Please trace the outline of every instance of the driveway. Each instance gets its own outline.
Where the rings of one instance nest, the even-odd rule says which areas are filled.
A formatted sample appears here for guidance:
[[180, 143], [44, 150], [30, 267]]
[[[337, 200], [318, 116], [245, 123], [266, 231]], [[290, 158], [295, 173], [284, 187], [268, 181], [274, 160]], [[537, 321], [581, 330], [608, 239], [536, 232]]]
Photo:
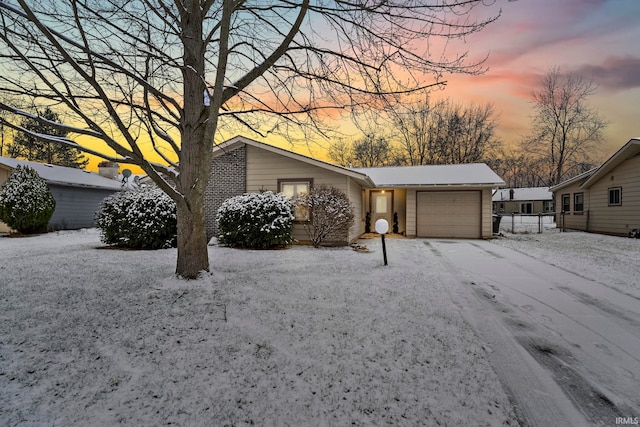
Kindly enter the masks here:
[[462, 313], [489, 345], [488, 349], [494, 366], [526, 423], [533, 426], [566, 426], [638, 424], [640, 419], [640, 300], [609, 287], [488, 241], [448, 240], [424, 240], [425, 244], [439, 264], [432, 266], [438, 271]]

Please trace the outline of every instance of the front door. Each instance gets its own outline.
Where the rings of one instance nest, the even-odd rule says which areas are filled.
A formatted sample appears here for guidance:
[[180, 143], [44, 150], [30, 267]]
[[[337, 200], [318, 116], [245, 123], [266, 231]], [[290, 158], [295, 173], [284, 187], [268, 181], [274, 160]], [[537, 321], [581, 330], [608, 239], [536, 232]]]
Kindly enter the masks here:
[[370, 194], [371, 229], [373, 232], [375, 229], [375, 222], [379, 219], [386, 219], [389, 224], [389, 229], [391, 232], [393, 225], [393, 191], [387, 190], [373, 190]]

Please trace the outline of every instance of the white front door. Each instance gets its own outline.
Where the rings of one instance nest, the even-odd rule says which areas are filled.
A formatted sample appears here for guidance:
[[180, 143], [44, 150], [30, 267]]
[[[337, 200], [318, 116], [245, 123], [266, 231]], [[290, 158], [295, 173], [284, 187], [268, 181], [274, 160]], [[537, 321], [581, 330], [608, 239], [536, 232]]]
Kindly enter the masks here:
[[393, 190], [373, 190], [370, 195], [371, 223], [371, 231], [375, 231], [375, 222], [379, 219], [386, 219], [389, 224], [389, 230], [392, 230], [393, 224]]

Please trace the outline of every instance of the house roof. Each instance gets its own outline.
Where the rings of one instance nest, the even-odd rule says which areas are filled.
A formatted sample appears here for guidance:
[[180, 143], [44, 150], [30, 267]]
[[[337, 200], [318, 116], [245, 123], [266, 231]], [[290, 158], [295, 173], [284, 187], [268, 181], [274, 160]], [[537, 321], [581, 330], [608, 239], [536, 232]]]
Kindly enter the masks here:
[[558, 184], [549, 188], [551, 192], [556, 192], [561, 189], [580, 181], [584, 181], [594, 173], [598, 169], [597, 167], [582, 173]]
[[607, 160], [602, 165], [560, 183], [550, 188], [550, 191], [555, 192], [570, 185], [583, 180], [579, 188], [588, 188], [624, 161], [640, 154], [640, 137], [632, 138]]
[[416, 187], [439, 186], [470, 186], [497, 187], [505, 184], [503, 180], [490, 168], [485, 163], [475, 163], [471, 164], [439, 165], [389, 167], [357, 168], [351, 170], [368, 175], [378, 187]]
[[[552, 200], [553, 196], [548, 187], [531, 187], [529, 188], [518, 188], [500, 189], [495, 192], [492, 198], [493, 201], [523, 201], [546, 200]], [[511, 191], [513, 191], [513, 197], [511, 197]]]
[[260, 142], [241, 136], [237, 136], [215, 146], [213, 153], [214, 157], [236, 148], [241, 145], [245, 144], [249, 145], [272, 152], [315, 166], [349, 176], [353, 178], [364, 186], [374, 187], [375, 185], [366, 174], [347, 168], [307, 156], [284, 149]]
[[16, 159], [12, 158], [0, 157], [0, 164], [12, 169], [14, 169], [19, 165], [32, 167], [38, 174], [38, 175], [49, 183], [63, 186], [78, 187], [97, 188], [102, 189], [117, 190], [121, 190], [121, 183], [115, 180], [103, 177], [98, 174], [80, 169], [60, 166], [40, 163]]
[[601, 166], [595, 170], [593, 174], [581, 184], [580, 188], [588, 188], [607, 174], [624, 161], [640, 154], [640, 138], [632, 138], [606, 161]]

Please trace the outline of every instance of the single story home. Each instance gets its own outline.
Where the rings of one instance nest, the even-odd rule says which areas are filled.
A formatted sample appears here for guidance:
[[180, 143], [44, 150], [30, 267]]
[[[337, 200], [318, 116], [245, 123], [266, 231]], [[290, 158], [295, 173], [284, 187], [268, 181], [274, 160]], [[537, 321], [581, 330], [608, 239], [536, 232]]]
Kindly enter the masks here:
[[493, 195], [493, 212], [497, 214], [526, 214], [553, 213], [554, 209], [553, 194], [549, 191], [549, 187], [531, 187], [527, 188], [507, 188], [497, 190]]
[[[101, 201], [107, 196], [121, 190], [121, 183], [117, 180], [104, 177], [98, 174], [80, 169], [20, 160], [12, 158], [0, 157], [0, 185], [6, 181], [14, 169], [19, 165], [32, 167], [46, 182], [56, 202], [56, 207], [48, 227], [57, 230], [86, 228], [95, 226], [94, 217], [100, 206]], [[0, 221], [0, 232], [10, 232], [8, 226]]]
[[557, 220], [558, 227], [598, 233], [624, 236], [628, 235], [631, 230], [640, 228], [640, 138], [632, 138], [600, 166], [554, 186], [550, 188], [554, 195], [555, 202], [562, 213]]
[[[397, 217], [398, 233], [411, 237], [463, 238], [489, 238], [492, 234], [492, 213], [491, 196], [493, 190], [505, 183], [486, 164], [474, 164], [365, 168], [346, 168], [243, 137], [237, 136], [215, 147], [211, 175], [205, 195], [206, 223], [208, 239], [217, 234], [216, 213], [222, 202], [230, 197], [249, 192], [271, 191], [294, 195], [323, 184], [335, 187], [345, 193], [353, 205], [355, 221], [348, 233], [331, 244], [343, 244], [352, 242], [365, 232], [368, 217], [372, 230], [377, 219], [383, 218], [388, 221], [391, 230]], [[304, 228], [305, 218], [296, 218], [293, 237], [302, 242], [309, 241]]]

